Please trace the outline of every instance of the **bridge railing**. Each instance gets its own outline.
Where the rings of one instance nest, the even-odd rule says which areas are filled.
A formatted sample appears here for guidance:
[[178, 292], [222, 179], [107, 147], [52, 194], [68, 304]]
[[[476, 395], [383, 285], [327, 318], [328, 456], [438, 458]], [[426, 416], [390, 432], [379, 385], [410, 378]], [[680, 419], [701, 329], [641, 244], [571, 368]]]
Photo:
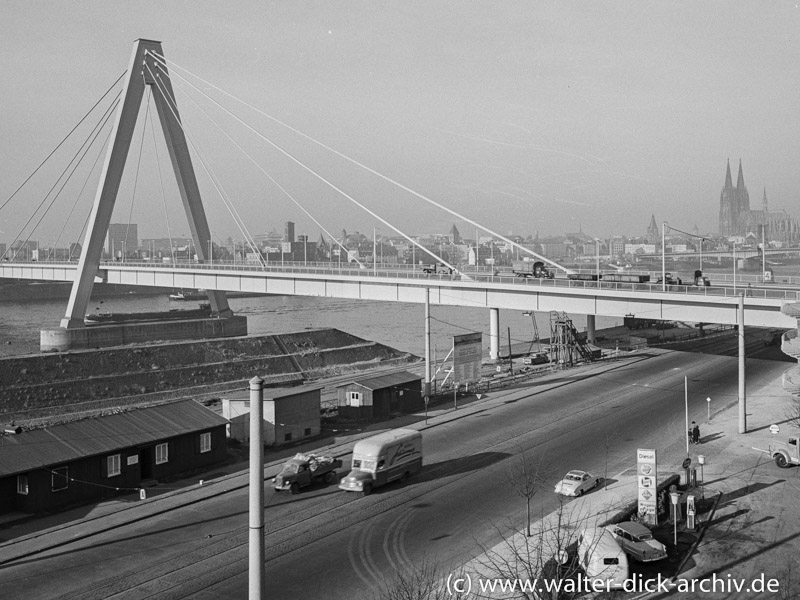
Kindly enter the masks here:
[[[419, 265], [368, 266], [360, 268], [336, 263], [269, 263], [265, 265], [217, 261], [211, 262], [197, 262], [188, 260], [166, 261], [102, 261], [100, 268], [162, 269], [196, 271], [213, 271], [249, 273], [288, 273], [314, 275], [336, 274], [342, 276], [365, 278], [404, 279], [446, 281], [472, 281], [493, 283], [497, 285], [532, 288], [563, 288], [587, 290], [632, 291], [647, 293], [664, 293], [661, 283], [636, 283], [572, 280], [560, 277], [549, 279], [514, 277], [511, 273], [484, 267], [467, 267], [462, 274], [425, 274]], [[665, 292], [671, 294], [735, 298], [742, 294], [749, 298], [758, 298], [791, 301], [800, 301], [800, 290], [777, 287], [756, 287], [740, 282], [735, 288], [731, 285], [721, 286], [667, 285]], [[77, 261], [36, 261], [26, 262], [14, 261], [13, 263], [5, 262], [4, 266], [34, 267], [39, 266], [77, 266]]]

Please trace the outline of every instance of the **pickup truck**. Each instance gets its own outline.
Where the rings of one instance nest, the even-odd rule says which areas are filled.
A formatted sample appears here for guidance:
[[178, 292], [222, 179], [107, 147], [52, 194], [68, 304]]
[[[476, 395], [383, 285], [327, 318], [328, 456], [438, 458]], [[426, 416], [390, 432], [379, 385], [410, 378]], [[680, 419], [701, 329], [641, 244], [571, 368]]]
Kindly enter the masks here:
[[297, 494], [304, 487], [320, 481], [330, 484], [338, 482], [338, 474], [335, 470], [342, 467], [342, 460], [328, 456], [298, 453], [284, 464], [281, 471], [273, 480], [275, 491], [290, 490], [292, 494]]
[[777, 466], [781, 468], [786, 468], [792, 465], [800, 465], [800, 458], [798, 442], [798, 437], [792, 436], [785, 442], [772, 442], [769, 446], [769, 455], [774, 459]]

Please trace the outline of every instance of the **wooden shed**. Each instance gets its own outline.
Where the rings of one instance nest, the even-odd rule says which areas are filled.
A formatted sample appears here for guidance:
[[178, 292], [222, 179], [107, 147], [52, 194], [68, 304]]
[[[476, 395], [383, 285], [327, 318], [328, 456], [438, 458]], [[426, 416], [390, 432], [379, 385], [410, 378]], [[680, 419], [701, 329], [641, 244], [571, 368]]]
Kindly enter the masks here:
[[[279, 446], [320, 435], [321, 429], [321, 386], [297, 386], [284, 388], [263, 388], [263, 444], [270, 446]], [[250, 391], [241, 391], [222, 399], [222, 415], [230, 421], [229, 434], [231, 438], [247, 443], [250, 438]]]
[[110, 496], [138, 491], [145, 480], [161, 480], [195, 472], [228, 459], [225, 432], [226, 420], [192, 399], [152, 407], [138, 408], [114, 414], [83, 419], [39, 429], [5, 434], [0, 439], [0, 511], [33, 513], [56, 510]]
[[424, 409], [424, 399], [422, 393], [422, 377], [406, 371], [400, 371], [356, 378], [345, 384], [337, 387], [337, 398], [339, 415], [345, 418], [370, 420], [385, 418], [395, 414], [412, 412]]

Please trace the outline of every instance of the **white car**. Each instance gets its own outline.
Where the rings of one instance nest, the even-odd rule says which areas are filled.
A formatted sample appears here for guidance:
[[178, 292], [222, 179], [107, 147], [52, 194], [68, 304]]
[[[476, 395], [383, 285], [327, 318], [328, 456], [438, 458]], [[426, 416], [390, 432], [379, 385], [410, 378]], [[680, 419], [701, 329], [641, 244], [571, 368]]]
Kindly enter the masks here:
[[574, 470], [567, 473], [561, 481], [556, 484], [554, 491], [558, 494], [568, 496], [580, 496], [584, 493], [598, 486], [600, 479], [584, 471]]
[[663, 559], [667, 557], [667, 553], [665, 545], [654, 539], [650, 529], [639, 523], [627, 521], [612, 525], [607, 527], [624, 552], [639, 562], [649, 562]]

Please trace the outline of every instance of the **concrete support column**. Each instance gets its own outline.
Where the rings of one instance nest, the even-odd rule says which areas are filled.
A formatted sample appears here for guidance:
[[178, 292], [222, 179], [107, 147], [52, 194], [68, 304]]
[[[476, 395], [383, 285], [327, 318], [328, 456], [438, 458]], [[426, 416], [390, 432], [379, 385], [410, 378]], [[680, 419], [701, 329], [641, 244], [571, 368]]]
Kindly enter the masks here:
[[737, 315], [738, 335], [738, 432], [742, 434], [747, 432], [746, 415], [745, 354], [744, 312], [744, 293], [739, 295]]
[[499, 357], [499, 309], [495, 308], [490, 308], [490, 360], [497, 360]]
[[249, 600], [259, 600], [263, 597], [265, 568], [264, 557], [264, 506], [263, 499], [264, 477], [263, 420], [263, 388], [264, 380], [257, 376], [250, 380], [250, 406], [249, 501]]
[[587, 342], [592, 344], [596, 344], [596, 320], [595, 315], [587, 315]]

